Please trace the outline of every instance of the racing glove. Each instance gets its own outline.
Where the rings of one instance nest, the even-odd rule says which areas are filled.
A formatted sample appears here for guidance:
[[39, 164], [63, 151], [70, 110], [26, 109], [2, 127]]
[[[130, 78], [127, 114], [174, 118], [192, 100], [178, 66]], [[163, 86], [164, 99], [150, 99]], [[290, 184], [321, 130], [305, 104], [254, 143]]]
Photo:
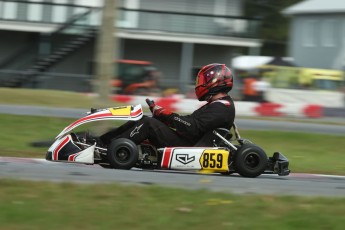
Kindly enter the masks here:
[[152, 113], [154, 118], [155, 118], [163, 122], [169, 126], [169, 121], [168, 123], [169, 118], [172, 114], [172, 112], [168, 109], [167, 109], [155, 104], [153, 101], [150, 101], [149, 106], [150, 110]]
[[152, 112], [154, 117], [157, 117], [168, 116], [172, 114], [173, 113], [169, 110], [157, 105], [156, 104], [153, 108], [153, 111]]

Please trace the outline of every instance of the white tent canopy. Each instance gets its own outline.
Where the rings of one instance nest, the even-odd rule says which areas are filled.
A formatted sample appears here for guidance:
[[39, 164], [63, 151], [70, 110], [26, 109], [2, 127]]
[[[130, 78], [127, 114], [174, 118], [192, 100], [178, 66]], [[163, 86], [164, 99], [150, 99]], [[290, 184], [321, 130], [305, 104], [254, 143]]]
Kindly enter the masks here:
[[[275, 58], [276, 57], [266, 56], [239, 56], [232, 59], [232, 68], [239, 70], [253, 70], [274, 60]], [[281, 59], [288, 62], [292, 62], [294, 60], [290, 57], [284, 57]]]

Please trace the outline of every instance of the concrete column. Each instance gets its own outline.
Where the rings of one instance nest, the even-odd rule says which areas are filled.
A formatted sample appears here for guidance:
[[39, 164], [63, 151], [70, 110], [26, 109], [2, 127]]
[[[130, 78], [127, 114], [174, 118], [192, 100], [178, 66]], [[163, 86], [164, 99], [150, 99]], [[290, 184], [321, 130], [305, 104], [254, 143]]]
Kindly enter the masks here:
[[[114, 76], [114, 72], [116, 72], [116, 65], [114, 62], [114, 58], [117, 51], [117, 46], [116, 39], [113, 34], [116, 34], [115, 24], [116, 16], [116, 6], [117, 0], [108, 0], [104, 2], [102, 14], [102, 23], [100, 27], [97, 39], [96, 50], [96, 79], [94, 87], [95, 88], [94, 92], [99, 95], [98, 96], [95, 101], [95, 108], [102, 108], [109, 107], [114, 103], [109, 99], [110, 89], [110, 81]], [[100, 123], [94, 122], [92, 132], [98, 135], [102, 134], [109, 128], [109, 124], [98, 122]]]
[[260, 56], [261, 50], [261, 46], [256, 46], [258, 47], [249, 47], [249, 55], [252, 56]]
[[180, 63], [180, 68], [179, 87], [180, 93], [184, 94], [185, 93], [187, 92], [187, 85], [190, 83], [193, 64], [194, 52], [194, 43], [183, 43], [182, 46], [181, 56]]
[[96, 101], [96, 106], [100, 107], [104, 107], [108, 106], [112, 103], [109, 99], [110, 87], [109, 82], [114, 76], [114, 69], [117, 66], [114, 63], [115, 54], [117, 54], [117, 45], [116, 40], [114, 36], [115, 32], [116, 6], [117, 0], [109, 0], [104, 2], [103, 10], [102, 15], [102, 23], [100, 27], [97, 39], [96, 50], [96, 77], [95, 92], [99, 95]]

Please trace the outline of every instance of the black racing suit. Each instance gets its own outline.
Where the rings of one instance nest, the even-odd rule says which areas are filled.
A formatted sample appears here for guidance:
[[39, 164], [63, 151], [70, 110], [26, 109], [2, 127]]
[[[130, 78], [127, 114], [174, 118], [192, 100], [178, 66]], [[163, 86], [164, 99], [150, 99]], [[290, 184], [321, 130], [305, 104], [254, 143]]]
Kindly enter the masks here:
[[193, 112], [192, 114], [184, 116], [175, 113], [165, 116], [156, 118], [145, 116], [138, 121], [130, 121], [116, 129], [105, 134], [100, 137], [102, 142], [105, 144], [109, 144], [112, 138], [121, 138], [121, 137], [130, 139], [137, 144], [139, 144], [148, 139], [152, 144], [158, 148], [165, 147], [195, 146], [201, 138], [206, 134], [217, 128], [223, 128], [230, 129], [233, 124], [235, 116], [235, 108], [233, 100], [230, 96], [227, 96], [206, 104]]

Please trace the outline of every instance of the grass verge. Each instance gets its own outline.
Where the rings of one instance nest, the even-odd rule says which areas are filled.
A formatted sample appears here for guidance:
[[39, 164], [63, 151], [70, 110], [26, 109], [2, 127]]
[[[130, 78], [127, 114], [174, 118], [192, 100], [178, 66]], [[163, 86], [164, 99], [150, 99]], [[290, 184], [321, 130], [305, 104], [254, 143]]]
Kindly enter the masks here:
[[345, 206], [345, 198], [326, 198], [294, 197], [290, 196], [280, 197], [268, 195], [236, 195], [210, 192], [203, 190], [187, 190], [149, 186], [128, 186], [111, 184], [105, 185], [86, 185], [62, 183], [35, 182], [6, 180], [0, 179], [0, 217], [1, 229], [53, 229], [133, 229], [137, 230], [146, 229], [190, 229], [263, 229], [267, 230], [274, 229], [299, 229], [308, 230], [327, 229], [338, 230], [343, 229]]
[[0, 104], [19, 105], [27, 105], [59, 107], [74, 108], [89, 108], [93, 106], [95, 102], [95, 98], [82, 93], [71, 92], [67, 91], [49, 90], [27, 89], [0, 88]]
[[[345, 175], [345, 161], [341, 160], [344, 156], [343, 150], [345, 147], [344, 136], [323, 135], [319, 134], [300, 133], [273, 131], [258, 131], [242, 130], [241, 136], [254, 142], [260, 146], [266, 151], [268, 155], [272, 155], [274, 151], [279, 151], [289, 158], [292, 172], [323, 173]], [[25, 157], [33, 157], [44, 158], [46, 152], [48, 148], [38, 148], [30, 146], [32, 142], [49, 140], [53, 140], [56, 135], [65, 127], [75, 120], [72, 119], [10, 115], [0, 115], [1, 124], [0, 141], [0, 156]], [[114, 123], [114, 126], [121, 123]], [[88, 126], [82, 126], [87, 128]]]

